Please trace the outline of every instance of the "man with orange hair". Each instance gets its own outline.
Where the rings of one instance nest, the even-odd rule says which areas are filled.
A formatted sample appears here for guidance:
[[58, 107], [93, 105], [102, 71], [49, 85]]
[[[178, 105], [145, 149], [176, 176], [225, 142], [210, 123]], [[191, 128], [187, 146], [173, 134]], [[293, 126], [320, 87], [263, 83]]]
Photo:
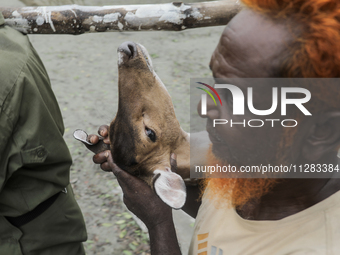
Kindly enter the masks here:
[[[195, 229], [189, 253], [193, 255], [254, 254], [338, 254], [340, 250], [340, 220], [340, 183], [338, 174], [335, 170], [326, 178], [300, 179], [212, 179], [206, 182], [206, 188], [202, 203], [195, 203], [194, 194], [198, 194], [197, 190], [189, 188], [187, 203], [183, 209], [196, 218]], [[235, 16], [226, 27], [211, 60], [210, 67], [215, 78], [320, 78], [340, 76], [340, 3], [334, 0], [295, 0], [291, 1], [277, 0], [243, 0], [248, 7]], [[222, 125], [212, 128], [214, 119], [228, 119], [232, 106], [231, 99], [222, 93], [223, 107], [208, 101], [206, 115], [202, 116], [207, 118], [207, 129], [212, 145], [212, 157], [214, 162], [226, 162], [236, 165], [257, 165], [260, 158], [272, 163], [286, 163], [298, 165], [321, 163], [338, 165], [337, 149], [340, 145], [340, 87], [319, 87], [311, 87], [311, 93], [318, 99], [313, 102], [313, 117], [298, 116], [299, 125], [294, 132], [287, 132], [282, 128], [268, 128], [258, 129], [255, 134], [253, 129], [232, 128]], [[145, 183], [118, 168], [113, 162], [109, 153], [106, 162], [101, 168], [113, 170], [124, 192], [124, 203], [148, 226], [152, 254], [180, 254], [171, 216], [171, 209], [162, 202]], [[268, 91], [260, 87], [263, 91], [255, 96], [254, 101], [260, 102], [256, 109], [267, 109], [266, 102], [262, 98], [268, 97]], [[94, 161], [102, 163], [101, 157], [97, 156]], [[245, 113], [245, 118], [250, 117], [249, 113]]]

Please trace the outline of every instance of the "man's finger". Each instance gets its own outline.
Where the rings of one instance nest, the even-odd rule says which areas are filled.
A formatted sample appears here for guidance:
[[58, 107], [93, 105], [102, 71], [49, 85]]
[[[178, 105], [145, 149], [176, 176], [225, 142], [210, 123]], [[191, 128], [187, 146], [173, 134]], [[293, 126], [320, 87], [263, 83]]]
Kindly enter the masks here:
[[103, 137], [107, 137], [108, 135], [109, 126], [107, 125], [104, 125], [100, 126], [98, 130], [98, 134], [102, 136]]
[[99, 137], [96, 135], [91, 135], [93, 134], [89, 135], [87, 138], [87, 141], [93, 144], [97, 144], [99, 140]]
[[108, 136], [102, 141], [106, 144], [110, 144], [110, 141]]
[[108, 162], [107, 161], [103, 163], [100, 165], [100, 166], [103, 171], [108, 172], [112, 172], [112, 170]]
[[110, 152], [107, 158], [107, 161], [112, 171], [116, 177], [120, 185], [123, 189], [124, 191], [124, 188], [129, 186], [134, 186], [135, 183], [136, 185], [136, 179], [139, 181], [141, 181], [127, 172], [118, 167], [113, 161], [111, 153]]
[[107, 161], [108, 154], [110, 154], [110, 152], [111, 151], [107, 150], [94, 155], [93, 158], [93, 162], [97, 164], [101, 164]]
[[111, 153], [107, 154], [104, 155], [108, 157], [106, 159], [112, 171], [115, 175], [118, 179], [118, 177], [121, 173], [122, 172], [126, 172], [124, 171], [117, 166], [113, 161], [113, 159]]

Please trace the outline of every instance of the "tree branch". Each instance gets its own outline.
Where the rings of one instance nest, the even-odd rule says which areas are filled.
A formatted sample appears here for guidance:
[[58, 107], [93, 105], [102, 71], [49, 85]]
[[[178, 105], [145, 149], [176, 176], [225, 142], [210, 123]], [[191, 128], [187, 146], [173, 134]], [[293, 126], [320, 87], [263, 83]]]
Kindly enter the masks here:
[[24, 33], [31, 34], [72, 34], [76, 35], [89, 32], [140, 31], [160, 30], [177, 31], [183, 30], [189, 28], [193, 28], [222, 25], [226, 24], [243, 8], [238, 0], [219, 1], [185, 4], [181, 2], [176, 2], [163, 4], [129, 5], [95, 7], [97, 6], [80, 6], [76, 5], [33, 7], [10, 8], [0, 7], [0, 9], [5, 19], [6, 24]]

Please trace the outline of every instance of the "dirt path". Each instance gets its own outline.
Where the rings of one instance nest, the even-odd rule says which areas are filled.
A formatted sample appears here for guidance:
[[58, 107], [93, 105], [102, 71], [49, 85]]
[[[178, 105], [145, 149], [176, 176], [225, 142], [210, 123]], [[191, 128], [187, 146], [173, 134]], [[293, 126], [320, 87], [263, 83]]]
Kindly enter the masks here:
[[[99, 254], [103, 255], [114, 254], [148, 254], [147, 235], [141, 231], [122, 205], [116, 180], [112, 174], [102, 172], [97, 165], [92, 164], [92, 156], [83, 145], [73, 139], [72, 134], [75, 129], [80, 128], [90, 133], [96, 132], [97, 128], [102, 124], [108, 124], [114, 116], [117, 109], [117, 59], [116, 50], [121, 43], [128, 40], [139, 42], [145, 46], [153, 59], [153, 63], [157, 73], [167, 87], [172, 97], [177, 117], [184, 129], [189, 132], [189, 86], [190, 78], [199, 78], [211, 76], [208, 66], [211, 54], [216, 46], [223, 27], [214, 27], [191, 30], [180, 32], [133, 32], [89, 34], [77, 36], [65, 35], [36, 35], [28, 36], [41, 57], [50, 76], [51, 82], [63, 115], [65, 126], [65, 139], [71, 152], [73, 159], [70, 178], [79, 204], [83, 212], [86, 221], [88, 233], [88, 240], [85, 245], [87, 254]], [[181, 212], [176, 212], [177, 228], [184, 255], [187, 250], [192, 230], [192, 222], [189, 218], [185, 218]], [[78, 1], [52, 1], [54, 5], [72, 3], [94, 5], [104, 5], [113, 4], [113, 1]], [[23, 4], [16, 0], [0, 0], [0, 6], [18, 6]], [[47, 0], [41, 0], [41, 4], [48, 4]], [[121, 4], [123, 0], [114, 2], [114, 4]], [[30, 4], [39, 2], [30, 0]], [[129, 1], [134, 4], [139, 1]]]

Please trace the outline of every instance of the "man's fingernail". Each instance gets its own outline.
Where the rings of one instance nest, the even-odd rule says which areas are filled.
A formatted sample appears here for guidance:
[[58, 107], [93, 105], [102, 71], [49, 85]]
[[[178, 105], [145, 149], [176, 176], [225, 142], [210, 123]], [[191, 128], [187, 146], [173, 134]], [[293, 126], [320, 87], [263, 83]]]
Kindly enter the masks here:
[[177, 157], [175, 153], [172, 153], [171, 156], [172, 159], [175, 160], [177, 159]]

